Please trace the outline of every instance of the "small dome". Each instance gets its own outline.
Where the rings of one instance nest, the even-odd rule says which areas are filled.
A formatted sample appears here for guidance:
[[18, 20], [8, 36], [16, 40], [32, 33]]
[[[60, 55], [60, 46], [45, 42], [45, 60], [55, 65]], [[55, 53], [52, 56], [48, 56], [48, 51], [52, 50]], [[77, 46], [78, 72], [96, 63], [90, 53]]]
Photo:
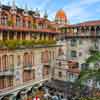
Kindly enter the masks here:
[[60, 9], [62, 10], [59, 10], [56, 14], [56, 18], [66, 19], [67, 21], [67, 17], [64, 11], [65, 10]]

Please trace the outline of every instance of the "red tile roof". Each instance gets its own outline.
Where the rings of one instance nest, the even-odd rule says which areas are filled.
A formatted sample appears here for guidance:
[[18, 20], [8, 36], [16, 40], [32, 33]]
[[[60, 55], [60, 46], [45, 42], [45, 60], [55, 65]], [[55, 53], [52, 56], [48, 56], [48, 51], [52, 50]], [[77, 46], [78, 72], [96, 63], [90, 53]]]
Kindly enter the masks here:
[[62, 27], [64, 27], [68, 28], [69, 27], [74, 27], [87, 26], [100, 26], [100, 20], [97, 20], [93, 21], [88, 21], [77, 24], [67, 24]]
[[97, 21], [89, 21], [77, 24], [74, 26], [96, 26], [100, 25], [100, 20], [95, 20]]

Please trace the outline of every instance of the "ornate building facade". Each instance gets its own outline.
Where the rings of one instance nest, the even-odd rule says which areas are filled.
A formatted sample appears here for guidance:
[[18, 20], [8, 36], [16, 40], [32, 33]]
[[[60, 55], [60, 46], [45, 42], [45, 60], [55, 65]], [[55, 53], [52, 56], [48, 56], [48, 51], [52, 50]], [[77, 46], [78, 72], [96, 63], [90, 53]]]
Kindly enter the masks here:
[[56, 79], [58, 80], [71, 81], [73, 82], [76, 79], [80, 72], [80, 70], [85, 69], [86, 63], [85, 64], [85, 59], [90, 55], [89, 51], [91, 48], [100, 50], [100, 45], [99, 47], [100, 39], [99, 41], [100, 35], [100, 21], [96, 21], [86, 22], [74, 25], [72, 25], [68, 24], [68, 19], [64, 11], [63, 10], [59, 10], [56, 15], [54, 23], [46, 18], [49, 16], [45, 12], [44, 18], [41, 18], [38, 10], [34, 11], [25, 9], [17, 8], [14, 1], [12, 6], [10, 6], [0, 5], [0, 96], [1, 100], [5, 100], [5, 98], [8, 98], [8, 100], [12, 100], [12, 99], [16, 100], [16, 98], [20, 98], [22, 100], [28, 100], [27, 93], [33, 92], [32, 91], [37, 83], [38, 84], [39, 84], [47, 80]]
[[53, 61], [56, 57], [57, 56], [56, 52], [59, 47], [59, 45], [56, 45], [56, 39], [59, 35], [60, 31], [55, 28], [55, 25], [52, 26], [52, 24], [47, 18], [45, 14], [44, 18], [41, 18], [39, 13], [37, 10], [36, 12], [32, 11], [28, 11], [27, 9], [23, 9], [16, 7], [15, 3], [14, 1], [12, 6], [10, 6], [0, 5], [0, 99], [5, 100], [5, 99], [12, 100], [19, 98], [22, 100], [26, 100], [28, 99], [27, 94], [28, 93], [32, 92], [34, 85], [39, 84], [47, 80], [51, 79], [51, 76], [52, 68], [54, 65]]

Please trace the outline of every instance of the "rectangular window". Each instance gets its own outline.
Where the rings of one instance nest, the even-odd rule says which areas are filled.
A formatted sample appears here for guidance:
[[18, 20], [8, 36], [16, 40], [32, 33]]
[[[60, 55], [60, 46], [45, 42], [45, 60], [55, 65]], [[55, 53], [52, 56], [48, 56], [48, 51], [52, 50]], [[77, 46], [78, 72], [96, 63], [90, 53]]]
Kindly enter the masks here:
[[83, 40], [79, 39], [79, 43], [81, 46], [82, 42], [82, 41]]
[[76, 39], [72, 39], [71, 42], [71, 46], [76, 46], [77, 44], [77, 43]]
[[71, 51], [71, 57], [77, 57], [77, 52], [75, 51]]
[[59, 77], [62, 77], [62, 72], [60, 72], [58, 73]]

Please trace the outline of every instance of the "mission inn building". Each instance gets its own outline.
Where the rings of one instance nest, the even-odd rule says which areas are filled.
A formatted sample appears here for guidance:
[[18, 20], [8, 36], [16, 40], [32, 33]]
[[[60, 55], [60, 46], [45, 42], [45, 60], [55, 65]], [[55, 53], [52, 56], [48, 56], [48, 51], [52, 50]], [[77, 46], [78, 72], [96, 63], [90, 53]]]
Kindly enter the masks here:
[[[56, 13], [55, 20], [53, 21], [48, 20], [48, 16], [46, 12], [45, 12], [43, 17], [41, 17], [39, 12], [38, 9], [36, 11], [28, 10], [26, 6], [25, 9], [19, 8], [16, 6], [15, 1], [13, 1], [12, 6], [5, 5], [1, 5], [1, 2], [0, 5], [0, 99], [3, 100], [17, 100], [18, 97], [22, 100], [28, 100], [28, 93], [31, 93], [36, 87], [41, 85], [43, 82], [54, 79], [54, 80], [69, 81], [74, 82], [75, 79], [79, 76], [80, 70], [85, 69], [87, 65], [85, 61], [90, 55], [89, 49], [97, 50], [100, 50], [100, 21], [90, 21], [77, 24], [73, 25], [69, 24], [69, 21], [64, 11], [61, 9]], [[98, 81], [97, 86], [98, 89], [100, 87], [100, 83]], [[100, 67], [98, 62], [96, 67]]]

